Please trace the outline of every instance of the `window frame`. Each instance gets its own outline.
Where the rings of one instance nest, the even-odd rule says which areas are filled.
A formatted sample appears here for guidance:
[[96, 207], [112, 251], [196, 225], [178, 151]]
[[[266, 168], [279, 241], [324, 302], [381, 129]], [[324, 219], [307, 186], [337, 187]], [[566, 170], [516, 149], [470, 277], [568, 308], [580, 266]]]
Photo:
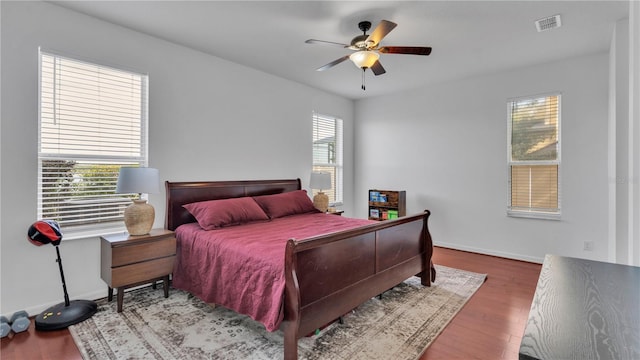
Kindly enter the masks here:
[[[561, 189], [562, 179], [561, 153], [562, 145], [561, 135], [562, 121], [562, 92], [552, 92], [511, 98], [507, 100], [507, 180], [507, 216], [512, 217], [551, 220], [560, 220], [562, 213], [562, 193]], [[538, 99], [545, 97], [557, 97], [557, 151], [556, 160], [524, 160], [516, 161], [512, 160], [512, 136], [513, 132], [512, 111], [512, 103], [520, 101]], [[545, 166], [552, 165], [557, 166], [557, 211], [550, 211], [532, 208], [526, 209], [521, 208], [517, 209], [512, 209], [512, 165], [531, 166]]]
[[[330, 196], [329, 207], [338, 207], [344, 205], [344, 120], [340, 118], [330, 115], [322, 114], [313, 110], [312, 117], [312, 171], [318, 171], [327, 172], [326, 168], [335, 168], [335, 174], [332, 174], [333, 189], [331, 191], [334, 195], [334, 199]], [[329, 147], [328, 154], [332, 152], [335, 159], [335, 163], [327, 162], [326, 163], [316, 162], [314, 151], [314, 138], [317, 127], [316, 124], [317, 119], [330, 120], [335, 121], [335, 131], [333, 135], [335, 136], [335, 147]], [[317, 194], [318, 189], [311, 189], [313, 195]], [[327, 189], [323, 189], [323, 192], [328, 193]]]
[[[120, 66], [113, 66], [97, 61], [75, 56], [71, 56], [44, 48], [39, 48], [38, 55], [38, 138], [37, 161], [38, 166], [37, 195], [37, 218], [42, 218], [45, 213], [44, 196], [45, 185], [43, 163], [52, 160], [73, 161], [82, 165], [88, 165], [95, 169], [95, 165], [124, 166], [149, 166], [149, 107], [149, 83], [148, 74]], [[139, 143], [132, 142], [141, 148], [136, 156], [130, 156], [102, 155], [83, 153], [68, 154], [43, 151], [43, 120], [47, 117], [43, 117], [43, 107], [44, 103], [43, 92], [43, 83], [44, 79], [43, 68], [43, 57], [49, 57], [79, 63], [98, 68], [128, 73], [140, 78], [140, 101], [139, 106], [140, 116], [139, 133]], [[86, 238], [124, 231], [126, 230], [122, 216], [103, 218], [101, 214], [94, 218], [97, 223], [74, 225], [68, 225], [60, 224], [66, 240]], [[118, 197], [125, 198], [131, 198], [138, 194], [115, 194], [117, 174], [113, 184], [113, 197], [105, 197], [105, 200], [112, 200]], [[51, 104], [59, 104], [55, 98], [50, 100]], [[89, 127], [88, 131], [95, 132], [97, 127]], [[52, 94], [58, 95], [58, 90], [53, 90]], [[92, 177], [90, 181], [96, 181]]]

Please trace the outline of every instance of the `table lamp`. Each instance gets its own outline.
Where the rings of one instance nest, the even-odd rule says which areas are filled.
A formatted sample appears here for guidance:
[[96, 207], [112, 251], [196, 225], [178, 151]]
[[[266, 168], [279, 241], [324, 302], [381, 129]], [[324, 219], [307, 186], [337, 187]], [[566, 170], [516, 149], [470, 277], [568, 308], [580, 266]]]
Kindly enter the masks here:
[[327, 195], [322, 192], [323, 189], [331, 189], [331, 174], [323, 172], [312, 172], [310, 179], [310, 189], [318, 189], [319, 191], [313, 198], [313, 202], [315, 207], [320, 211], [325, 212], [328, 210], [329, 200]]
[[157, 169], [144, 167], [121, 167], [118, 178], [116, 189], [116, 193], [130, 194], [131, 193], [139, 193], [138, 199], [133, 199], [133, 203], [126, 208], [124, 212], [124, 220], [127, 230], [130, 235], [144, 235], [149, 233], [153, 225], [155, 217], [155, 212], [153, 206], [147, 204], [147, 200], [141, 198], [142, 193], [150, 194], [159, 192], [159, 172]]

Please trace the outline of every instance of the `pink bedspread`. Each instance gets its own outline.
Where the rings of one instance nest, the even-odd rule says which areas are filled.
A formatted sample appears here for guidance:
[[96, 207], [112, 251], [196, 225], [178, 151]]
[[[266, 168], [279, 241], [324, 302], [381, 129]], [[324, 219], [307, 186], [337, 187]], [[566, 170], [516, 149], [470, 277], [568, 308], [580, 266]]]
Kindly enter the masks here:
[[280, 218], [265, 222], [258, 222], [208, 231], [204, 230], [196, 223], [182, 225], [176, 229], [177, 245], [177, 256], [173, 276], [173, 287], [188, 291], [206, 302], [220, 305], [249, 316], [255, 320], [263, 323], [268, 331], [276, 331], [283, 319], [283, 304], [285, 284], [284, 271], [285, 248], [287, 240], [293, 238], [300, 240], [318, 235], [354, 228], [373, 223], [369, 220], [351, 218], [321, 213], [311, 213]]

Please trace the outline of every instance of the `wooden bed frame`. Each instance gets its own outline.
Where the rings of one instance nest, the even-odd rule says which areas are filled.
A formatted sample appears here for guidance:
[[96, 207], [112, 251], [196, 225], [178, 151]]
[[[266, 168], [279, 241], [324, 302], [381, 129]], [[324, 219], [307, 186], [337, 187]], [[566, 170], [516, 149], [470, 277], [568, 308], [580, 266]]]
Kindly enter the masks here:
[[[297, 359], [297, 340], [339, 317], [375, 296], [380, 294], [414, 275], [420, 276], [422, 285], [429, 286], [436, 276], [431, 259], [433, 251], [432, 242], [427, 223], [430, 212], [426, 210], [422, 213], [368, 225], [358, 228], [300, 240], [292, 239], [287, 241], [285, 259], [285, 273], [284, 318], [281, 327], [284, 332], [284, 360]], [[300, 179], [287, 180], [268, 180], [189, 182], [166, 182], [166, 228], [172, 230], [183, 224], [197, 221], [182, 205], [194, 202], [217, 199], [274, 194], [302, 189]]]

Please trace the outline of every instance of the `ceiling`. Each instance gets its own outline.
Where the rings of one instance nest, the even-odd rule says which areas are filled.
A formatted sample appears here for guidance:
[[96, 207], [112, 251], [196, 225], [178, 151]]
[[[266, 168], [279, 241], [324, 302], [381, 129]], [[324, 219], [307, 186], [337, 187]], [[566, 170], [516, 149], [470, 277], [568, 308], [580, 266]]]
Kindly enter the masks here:
[[[240, 64], [352, 99], [379, 96], [456, 79], [608, 50], [615, 21], [628, 17], [629, 1], [49, 1], [55, 4], [141, 32], [198, 50]], [[324, 72], [314, 71], [319, 67], [352, 52], [339, 47], [305, 44], [305, 40], [312, 38], [348, 44], [354, 36], [362, 34], [357, 25], [362, 20], [372, 21], [372, 29], [383, 19], [395, 22], [399, 25], [382, 40], [381, 45], [402, 46], [431, 46], [433, 50], [430, 56], [382, 54], [380, 60], [387, 73], [376, 77], [369, 70], [365, 73], [366, 91], [361, 90], [362, 72], [348, 60]], [[537, 33], [534, 20], [557, 14], [562, 16], [562, 27]]]

